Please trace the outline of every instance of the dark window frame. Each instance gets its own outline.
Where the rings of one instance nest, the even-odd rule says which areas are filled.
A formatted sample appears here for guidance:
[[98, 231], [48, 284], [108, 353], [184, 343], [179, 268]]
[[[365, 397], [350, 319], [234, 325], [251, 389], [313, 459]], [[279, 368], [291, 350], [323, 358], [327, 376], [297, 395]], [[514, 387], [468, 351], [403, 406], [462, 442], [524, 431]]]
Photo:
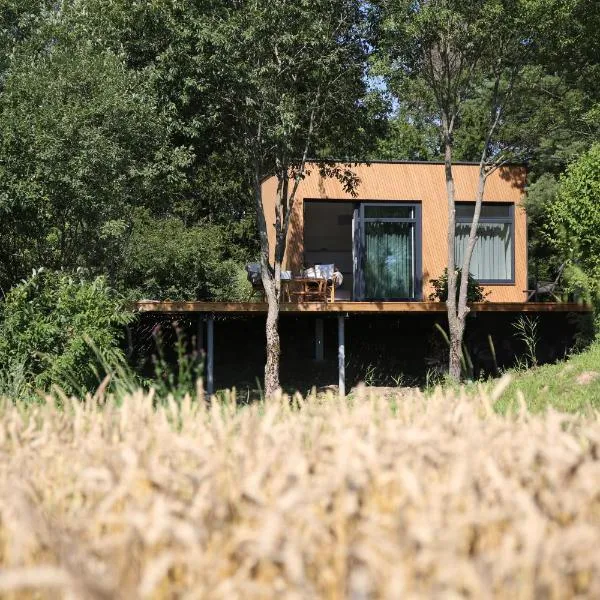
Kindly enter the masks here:
[[[508, 206], [509, 210], [508, 216], [504, 217], [482, 217], [480, 214], [479, 224], [495, 223], [500, 224], [509, 224], [510, 228], [511, 250], [511, 279], [477, 279], [478, 283], [485, 285], [507, 285], [505, 286], [515, 285], [515, 218], [514, 211], [515, 207], [514, 203], [502, 202], [483, 202], [482, 207], [487, 206]], [[456, 216], [455, 221], [455, 229], [457, 224], [472, 224], [472, 218], [461, 216]], [[456, 202], [456, 206], [470, 206], [475, 207], [475, 202]], [[455, 266], [460, 269], [460, 264]], [[456, 242], [456, 230], [455, 232], [455, 244]]]

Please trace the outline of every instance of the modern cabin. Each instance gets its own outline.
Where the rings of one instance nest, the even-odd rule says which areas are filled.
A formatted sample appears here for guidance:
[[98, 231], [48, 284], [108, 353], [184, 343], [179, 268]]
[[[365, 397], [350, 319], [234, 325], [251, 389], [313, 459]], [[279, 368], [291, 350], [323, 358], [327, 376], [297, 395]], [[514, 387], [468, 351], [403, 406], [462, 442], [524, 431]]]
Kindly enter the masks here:
[[[443, 163], [372, 161], [351, 166], [360, 183], [351, 195], [337, 179], [322, 177], [316, 164], [309, 165], [305, 179], [300, 184], [292, 213], [283, 268], [302, 278], [288, 280], [294, 285], [310, 278], [304, 267], [335, 265], [344, 278], [341, 286], [335, 290], [333, 303], [326, 294], [321, 300], [298, 297], [281, 303], [283, 344], [296, 368], [303, 357], [310, 356], [305, 341], [312, 337], [315, 365], [323, 362], [331, 354], [323, 348], [337, 345], [338, 390], [344, 395], [346, 366], [374, 356], [396, 359], [404, 348], [421, 367], [430, 360], [429, 350], [418, 351], [416, 346], [445, 321], [446, 304], [429, 298], [433, 290], [431, 280], [441, 277], [447, 264], [448, 206]], [[477, 347], [487, 349], [493, 332], [497, 343], [493, 358], [506, 367], [518, 351], [511, 340], [511, 320], [523, 313], [539, 315], [549, 336], [545, 349], [569, 347], [576, 329], [569, 320], [571, 313], [590, 313], [591, 307], [575, 302], [530, 302], [527, 291], [527, 223], [522, 203], [527, 172], [523, 166], [507, 165], [489, 175], [486, 185], [477, 241], [470, 270], [487, 292], [486, 302], [471, 303], [472, 333], [483, 338], [481, 343], [469, 340], [474, 361], [486, 365], [485, 359], [477, 359]], [[209, 394], [214, 390], [215, 354], [224, 365], [244, 356], [244, 365], [252, 356], [262, 357], [254, 348], [264, 340], [264, 332], [254, 317], [264, 315], [268, 308], [264, 301], [215, 302], [191, 299], [187, 301], [147, 300], [136, 303], [138, 311], [167, 321], [172, 315], [197, 314], [196, 340], [199, 351], [206, 351], [206, 383]], [[461, 264], [470, 228], [478, 182], [478, 164], [455, 164], [454, 169], [456, 209], [455, 262]], [[274, 249], [276, 177], [263, 180], [262, 194], [272, 254]], [[382, 350], [385, 336], [393, 338], [392, 346]], [[397, 344], [398, 335], [408, 339], [412, 334], [412, 343]], [[256, 365], [254, 375], [260, 373], [263, 365]], [[217, 320], [219, 335], [214, 334]]]
[[[375, 162], [355, 164], [351, 168], [359, 180], [353, 195], [346, 191], [338, 179], [322, 176], [316, 164], [309, 165], [306, 176], [299, 186], [292, 213], [283, 268], [295, 274], [315, 264], [335, 264], [345, 280], [335, 294], [337, 301], [427, 301], [432, 291], [431, 280], [441, 276], [447, 264], [448, 208], [444, 164], [427, 162]], [[486, 289], [488, 301], [494, 303], [525, 302], [527, 286], [527, 224], [522, 202], [527, 172], [523, 166], [507, 165], [495, 170], [487, 179], [476, 245], [469, 270]], [[456, 206], [455, 257], [457, 265], [461, 263], [468, 238], [477, 190], [479, 168], [477, 164], [455, 164], [454, 169]], [[274, 245], [274, 215], [277, 181], [274, 176], [263, 181], [262, 193], [272, 253]]]

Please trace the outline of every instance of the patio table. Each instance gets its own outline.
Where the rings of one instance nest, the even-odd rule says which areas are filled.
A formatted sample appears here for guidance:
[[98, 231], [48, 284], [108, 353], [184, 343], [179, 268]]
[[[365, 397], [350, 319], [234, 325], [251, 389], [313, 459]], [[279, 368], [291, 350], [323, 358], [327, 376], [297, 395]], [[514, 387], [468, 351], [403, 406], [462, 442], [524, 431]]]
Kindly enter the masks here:
[[326, 290], [327, 282], [324, 278], [295, 277], [287, 280], [282, 280], [282, 283], [286, 289], [286, 295], [288, 299], [300, 302], [314, 301], [321, 302], [327, 302]]

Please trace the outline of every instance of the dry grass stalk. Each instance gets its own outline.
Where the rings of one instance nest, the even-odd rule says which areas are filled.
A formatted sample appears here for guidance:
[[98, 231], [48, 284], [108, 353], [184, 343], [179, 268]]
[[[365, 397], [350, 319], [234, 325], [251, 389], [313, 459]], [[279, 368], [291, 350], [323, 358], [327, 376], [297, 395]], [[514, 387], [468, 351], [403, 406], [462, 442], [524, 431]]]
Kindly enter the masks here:
[[240, 409], [234, 403], [170, 402], [155, 409], [153, 397], [139, 393], [124, 399], [120, 408], [112, 400], [96, 398], [58, 410], [51, 403], [31, 409], [6, 402], [0, 412], [0, 596], [8, 598], [331, 598], [535, 598], [600, 597], [600, 416], [568, 416], [561, 414], [497, 416], [490, 408], [494, 398], [469, 399], [439, 392], [427, 401], [418, 394], [394, 404], [361, 391], [351, 404], [335, 398], [284, 399]]

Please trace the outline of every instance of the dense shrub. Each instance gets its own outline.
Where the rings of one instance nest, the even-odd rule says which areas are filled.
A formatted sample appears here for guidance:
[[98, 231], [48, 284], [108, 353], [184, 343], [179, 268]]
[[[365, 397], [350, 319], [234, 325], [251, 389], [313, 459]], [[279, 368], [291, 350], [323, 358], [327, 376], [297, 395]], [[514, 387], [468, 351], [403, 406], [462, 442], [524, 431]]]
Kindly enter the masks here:
[[[448, 288], [447, 269], [445, 269], [443, 274], [437, 279], [432, 279], [430, 282], [434, 290], [428, 298], [432, 301], [437, 301], [446, 302], [448, 298]], [[467, 295], [468, 302], [480, 302], [484, 301], [487, 295], [484, 291], [484, 289], [470, 273], [468, 274]], [[457, 269], [457, 301], [461, 283], [461, 269]]]
[[116, 364], [124, 359], [119, 343], [123, 326], [132, 319], [132, 314], [123, 310], [122, 304], [102, 277], [86, 280], [82, 273], [70, 274], [39, 269], [29, 278], [11, 289], [0, 306], [0, 364], [5, 373], [3, 380], [12, 381], [14, 373], [21, 373], [19, 382], [30, 390], [46, 390], [54, 383], [68, 393], [95, 389], [102, 374], [102, 363]]
[[187, 226], [182, 220], [175, 218], [156, 219], [144, 212], [140, 212], [134, 222], [130, 238], [126, 246], [122, 260], [120, 285], [132, 295], [142, 298], [184, 300], [232, 300], [241, 299], [249, 293], [245, 272], [240, 257], [233, 258], [228, 232], [223, 226], [208, 224]]
[[565, 272], [566, 291], [573, 293], [588, 300], [597, 300], [600, 296], [600, 202], [600, 144], [595, 144], [591, 149], [570, 166], [561, 178], [558, 192], [554, 200], [547, 207], [543, 231], [546, 241], [556, 249], [562, 260], [569, 259], [569, 265]]

